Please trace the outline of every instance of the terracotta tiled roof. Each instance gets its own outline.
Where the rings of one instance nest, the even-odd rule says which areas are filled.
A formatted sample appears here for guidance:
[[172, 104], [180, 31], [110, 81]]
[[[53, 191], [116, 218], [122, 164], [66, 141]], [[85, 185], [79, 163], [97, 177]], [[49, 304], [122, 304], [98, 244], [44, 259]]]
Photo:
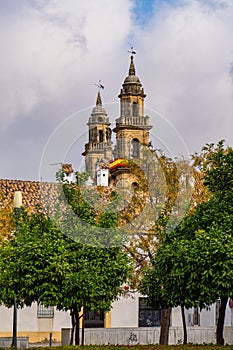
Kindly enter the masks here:
[[50, 205], [53, 201], [55, 203], [59, 195], [58, 184], [54, 183], [42, 183], [34, 181], [14, 180], [0, 179], [0, 208], [13, 208], [13, 200], [15, 191], [22, 191], [23, 206], [26, 210], [31, 211], [35, 210], [36, 206], [41, 205], [42, 207], [46, 207], [46, 200], [48, 200]]

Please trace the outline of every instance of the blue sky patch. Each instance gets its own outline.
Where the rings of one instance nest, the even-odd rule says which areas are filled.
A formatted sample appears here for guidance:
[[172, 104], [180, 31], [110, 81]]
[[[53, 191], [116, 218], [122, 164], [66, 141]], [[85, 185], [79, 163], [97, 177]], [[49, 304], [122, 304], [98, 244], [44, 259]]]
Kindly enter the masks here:
[[145, 27], [150, 20], [156, 12], [157, 12], [162, 8], [167, 5], [170, 6], [178, 6], [182, 2], [179, 0], [135, 0], [134, 3], [133, 11], [135, 16], [135, 22], [139, 25], [143, 27]]

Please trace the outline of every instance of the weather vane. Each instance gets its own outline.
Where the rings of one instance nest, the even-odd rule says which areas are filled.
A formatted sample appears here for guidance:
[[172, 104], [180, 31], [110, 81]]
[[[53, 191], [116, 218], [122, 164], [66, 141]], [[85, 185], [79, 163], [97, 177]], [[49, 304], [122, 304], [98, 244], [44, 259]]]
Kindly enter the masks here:
[[96, 82], [95, 84], [98, 88], [100, 91], [100, 89], [104, 89], [104, 87], [101, 83], [101, 80], [99, 80], [97, 84]]
[[132, 45], [131, 48], [131, 50], [127, 51], [133, 55], [137, 54], [136, 53], [136, 50], [135, 52]]

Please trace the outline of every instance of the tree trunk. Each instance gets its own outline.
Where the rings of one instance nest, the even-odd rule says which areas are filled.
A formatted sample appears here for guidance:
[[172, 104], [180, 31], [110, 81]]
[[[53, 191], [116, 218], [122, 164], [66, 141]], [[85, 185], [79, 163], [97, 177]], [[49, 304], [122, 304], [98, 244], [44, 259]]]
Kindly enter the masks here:
[[72, 310], [70, 311], [71, 317], [71, 322], [72, 326], [70, 338], [70, 345], [73, 345], [74, 337], [74, 332], [76, 324], [75, 323], [75, 319], [74, 310]]
[[85, 342], [84, 338], [85, 326], [85, 308], [83, 305], [83, 309], [82, 324], [82, 332], [81, 345], [84, 346], [84, 342]]
[[220, 298], [221, 302], [219, 310], [219, 316], [217, 324], [216, 335], [217, 345], [224, 345], [223, 331], [224, 329], [225, 314], [228, 297], [222, 296]]
[[75, 345], [79, 345], [80, 344], [79, 329], [79, 312], [76, 308], [75, 313], [76, 326], [75, 329]]
[[183, 344], [187, 344], [187, 329], [185, 315], [185, 309], [183, 304], [181, 304], [181, 312], [182, 316], [183, 332]]
[[160, 337], [159, 344], [162, 345], [168, 345], [169, 335], [170, 320], [171, 312], [172, 308], [170, 307], [167, 308], [162, 310], [162, 314], [160, 326]]

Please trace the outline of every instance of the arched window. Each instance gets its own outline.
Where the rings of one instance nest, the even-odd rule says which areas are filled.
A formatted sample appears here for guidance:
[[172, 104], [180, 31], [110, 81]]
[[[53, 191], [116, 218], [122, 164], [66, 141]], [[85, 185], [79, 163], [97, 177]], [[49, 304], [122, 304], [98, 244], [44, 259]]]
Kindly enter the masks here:
[[106, 128], [106, 137], [107, 141], [111, 141], [111, 129], [110, 128]]
[[139, 140], [136, 138], [135, 137], [132, 141], [132, 157], [135, 158], [139, 158], [140, 151], [140, 147]]
[[103, 130], [99, 130], [99, 142], [103, 142]]
[[133, 102], [133, 117], [137, 117], [138, 115], [138, 104], [135, 102]]

